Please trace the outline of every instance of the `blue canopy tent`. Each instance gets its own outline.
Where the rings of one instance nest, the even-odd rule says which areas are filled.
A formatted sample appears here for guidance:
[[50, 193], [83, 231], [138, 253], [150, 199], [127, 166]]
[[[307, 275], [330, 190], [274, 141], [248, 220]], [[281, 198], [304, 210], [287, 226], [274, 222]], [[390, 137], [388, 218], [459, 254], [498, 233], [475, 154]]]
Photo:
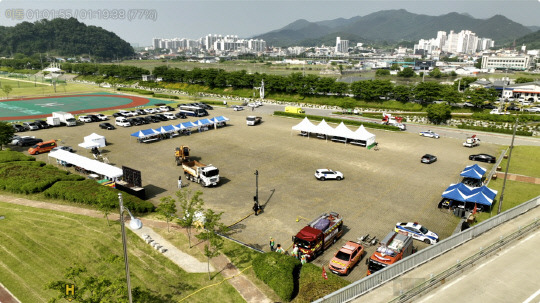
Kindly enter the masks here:
[[141, 130], [135, 133], [134, 133], [130, 135], [139, 138], [145, 138], [151, 136], [157, 135], [161, 134], [153, 129], [144, 129], [146, 130]]
[[202, 126], [214, 124], [214, 122], [213, 122], [208, 119], [201, 119], [195, 122], [200, 126]]
[[467, 201], [465, 202], [477, 203], [482, 205], [491, 206], [493, 202], [493, 199], [488, 198], [485, 194], [481, 192], [477, 192], [477, 193], [467, 197]]
[[448, 199], [456, 201], [465, 202], [466, 202], [467, 194], [463, 193], [459, 188], [453, 188], [455, 189], [448, 190], [444, 192], [443, 191], [442, 197]]
[[155, 130], [160, 133], [170, 133], [175, 132], [179, 130], [180, 130], [180, 128], [173, 125], [166, 125], [168, 126], [163, 126]]
[[442, 197], [447, 199], [460, 202], [464, 202], [463, 205], [464, 207], [466, 203], [475, 203], [491, 207], [492, 203], [498, 192], [485, 186], [474, 188], [472, 188], [462, 183], [452, 184], [443, 192]]
[[192, 128], [197, 127], [197, 125], [189, 121], [187, 122], [181, 123], [184, 127], [185, 128]]
[[229, 119], [223, 116], [217, 116], [219, 117], [215, 117], [213, 118], [215, 122], [224, 122], [229, 121]]
[[467, 178], [478, 179], [482, 179], [486, 171], [487, 170], [481, 167], [476, 164], [473, 165], [469, 166], [468, 166], [461, 172], [460, 176]]

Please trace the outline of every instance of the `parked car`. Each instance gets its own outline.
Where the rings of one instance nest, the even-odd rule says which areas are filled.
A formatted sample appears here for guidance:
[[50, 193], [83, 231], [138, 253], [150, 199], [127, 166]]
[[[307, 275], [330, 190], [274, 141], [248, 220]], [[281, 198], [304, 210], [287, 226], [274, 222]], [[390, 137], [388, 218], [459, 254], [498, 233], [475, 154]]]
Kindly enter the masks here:
[[433, 155], [429, 154], [425, 154], [421, 159], [421, 163], [430, 164], [436, 161], [437, 161], [437, 157]]
[[162, 120], [155, 115], [150, 115], [152, 116], [148, 116], [151, 120], [153, 123], [161, 122]]
[[87, 116], [82, 115], [84, 116], [80, 116], [79, 115], [78, 120], [85, 123], [93, 122], [91, 118]]
[[484, 162], [491, 163], [495, 163], [496, 161], [496, 157], [493, 156], [488, 154], [474, 154], [476, 155], [471, 155], [469, 156], [469, 160]]
[[113, 130], [117, 128], [113, 125], [107, 122], [103, 123], [100, 123], [99, 126], [101, 129]]
[[173, 120], [178, 118], [175, 115], [175, 114], [167, 112], [167, 113], [162, 114], [170, 120]]
[[175, 115], [177, 118], [186, 119], [187, 117], [185, 113], [179, 112], [180, 113], [176, 113]]
[[109, 119], [110, 118], [106, 115], [102, 114], [97, 114], [96, 117], [101, 121], [105, 121]]
[[34, 122], [39, 128], [40, 129], [45, 129], [49, 128], [49, 125], [45, 122], [47, 121], [39, 120], [35, 120]]
[[146, 112], [142, 109], [136, 109], [135, 112], [139, 115], [145, 115], [148, 113]]
[[483, 108], [488, 109], [493, 109], [497, 108], [497, 107], [491, 104], [486, 104], [482, 106]]
[[353, 268], [361, 259], [364, 254], [364, 247], [360, 244], [355, 242], [349, 241], [333, 256], [329, 263], [329, 269], [334, 273], [340, 275], [348, 275]]
[[245, 109], [241, 106], [235, 105], [233, 106], [232, 107], [234, 111], [240, 111]]
[[395, 231], [399, 233], [406, 233], [414, 239], [425, 242], [427, 244], [435, 244], [440, 240], [437, 234], [429, 230], [416, 222], [407, 222], [403, 223], [401, 222], [396, 223]]
[[23, 132], [27, 130], [21, 125], [19, 124], [12, 124], [12, 125], [16, 132]]
[[46, 152], [50, 152], [53, 148], [57, 147], [57, 145], [56, 140], [51, 140], [49, 141], [36, 143], [36, 144], [32, 146], [28, 149], [28, 153], [31, 155], [35, 155]]
[[141, 120], [142, 118], [145, 122], [145, 124], [149, 124], [154, 122], [150, 116], [144, 116], [146, 117], [141, 117]]
[[211, 105], [204, 103], [200, 103], [200, 107], [201, 105], [204, 109], [209, 110], [213, 110], [213, 107]]
[[122, 117], [118, 117], [117, 119], [116, 117], [115, 124], [118, 126], [127, 127], [131, 126], [131, 124], [126, 118]]
[[429, 130], [428, 131], [424, 131], [419, 133], [420, 136], [423, 136], [437, 139], [440, 138], [439, 134], [433, 132]]
[[338, 180], [338, 181], [343, 179], [344, 177], [342, 173], [338, 171], [334, 171], [329, 169], [317, 169], [315, 173], [315, 177], [319, 180], [321, 181], [325, 181], [327, 179], [333, 179]]
[[59, 146], [52, 148], [52, 151], [63, 150], [70, 152], [75, 152], [72, 147], [68, 146]]
[[121, 117], [125, 117], [127, 116], [123, 113], [119, 112], [115, 113], [114, 112], [112, 116], [115, 118]]
[[540, 107], [529, 107], [531, 108], [526, 108], [525, 111], [535, 113], [539, 113], [540, 111]]
[[101, 121], [98, 117], [97, 115], [89, 114], [90, 115], [86, 115], [91, 119], [91, 122], [97, 122]]
[[19, 142], [21, 138], [35, 138], [35, 136], [24, 136], [14, 135], [11, 139], [11, 140], [10, 144], [13, 145], [18, 145], [18, 141]]
[[37, 130], [40, 128], [33, 122], [24, 122], [23, 125], [23, 127], [27, 130], [32, 131]]
[[38, 138], [28, 137], [22, 137], [18, 140], [17, 145], [20, 146], [31, 146], [41, 142], [43, 142], [43, 140]]
[[165, 121], [170, 120], [163, 114], [156, 114], [155, 117], [156, 117], [162, 121]]
[[131, 119], [127, 119], [132, 126], [138, 126], [142, 124], [140, 120], [136, 118], [129, 118]]
[[167, 112], [171, 110], [171, 109], [173, 110], [175, 110], [171, 108], [173, 107], [167, 106], [163, 105], [165, 106], [160, 106], [159, 109], [161, 112]]
[[145, 108], [143, 111], [148, 114], [152, 114], [156, 113], [156, 109], [154, 108]]

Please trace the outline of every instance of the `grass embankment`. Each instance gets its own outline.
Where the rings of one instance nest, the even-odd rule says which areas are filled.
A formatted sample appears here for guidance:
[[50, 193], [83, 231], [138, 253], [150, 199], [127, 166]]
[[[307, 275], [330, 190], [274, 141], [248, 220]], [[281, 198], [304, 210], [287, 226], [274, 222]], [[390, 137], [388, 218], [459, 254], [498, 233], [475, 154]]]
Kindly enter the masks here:
[[[0, 202], [0, 214], [6, 218], [0, 221], [0, 280], [21, 302], [46, 302], [58, 293], [45, 289], [45, 285], [51, 281], [63, 279], [64, 269], [75, 264], [84, 264], [93, 275], [116, 277], [125, 277], [120, 227], [118, 222], [113, 222], [109, 228], [105, 220], [55, 211], [45, 210]], [[127, 229], [130, 268], [132, 285], [144, 287], [164, 297], [176, 302], [199, 288], [216, 283], [216, 279], [209, 281], [207, 273], [187, 273], [140, 239], [137, 235]], [[223, 283], [218, 286], [212, 287], [190, 298], [188, 302], [213, 302], [217, 297], [222, 302], [244, 302], [241, 297], [229, 283]]]
[[[533, 177], [540, 177], [540, 147], [536, 146], [514, 146], [509, 168], [510, 173]], [[500, 211], [505, 211], [540, 195], [540, 185], [531, 183], [507, 180], [506, 183], [502, 207]], [[480, 213], [477, 218], [478, 223], [485, 220], [497, 213], [504, 180], [504, 173], [508, 159], [503, 159], [501, 165], [502, 171], [497, 174], [498, 178], [490, 181], [488, 187], [497, 190], [498, 194], [491, 213]]]

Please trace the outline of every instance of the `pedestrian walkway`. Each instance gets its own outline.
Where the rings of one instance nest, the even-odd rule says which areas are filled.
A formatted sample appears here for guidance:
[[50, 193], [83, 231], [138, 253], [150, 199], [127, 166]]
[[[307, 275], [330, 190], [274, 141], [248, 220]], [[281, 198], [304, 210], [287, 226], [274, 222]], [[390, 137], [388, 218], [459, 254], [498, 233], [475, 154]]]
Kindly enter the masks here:
[[[515, 174], [509, 173], [507, 175], [507, 180], [523, 182], [528, 183], [536, 184], [540, 184], [540, 178], [533, 177]], [[504, 178], [505, 173], [497, 172], [497, 176], [500, 178]]]
[[[230, 261], [224, 254], [211, 259], [212, 266], [211, 271], [219, 270], [222, 275], [226, 278], [230, 278], [228, 281], [248, 303], [257, 303], [259, 302], [268, 303], [272, 302], [256, 285], [243, 275]], [[0, 194], [0, 201], [4, 202], [32, 207], [66, 212], [99, 218], [103, 218], [103, 213], [96, 210], [82, 208], [66, 205], [55, 204], [41, 201], [29, 200], [29, 199]], [[149, 235], [155, 240], [166, 245], [164, 246], [168, 249], [173, 248], [173, 244], [165, 244], [167, 242], [151, 228], [166, 228], [166, 222], [146, 219], [140, 219], [143, 223], [143, 228], [140, 235], [144, 233]], [[178, 250], [181, 253], [195, 259], [197, 265], [192, 268], [186, 266], [180, 255], [175, 255], [172, 260], [166, 253], [163, 254], [188, 272], [196, 272], [192, 270], [199, 270], [199, 261], [192, 257]], [[176, 232], [182, 232], [187, 233], [184, 229], [172, 223], [171, 228]], [[108, 219], [115, 220], [119, 220], [119, 214], [110, 214]], [[9, 301], [6, 295], [6, 301], [0, 300], [0, 303], [19, 303], [14, 297], [13, 301]], [[205, 270], [200, 272], [207, 272], [206, 263], [202, 262]], [[0, 286], [0, 292], [5, 289]]]

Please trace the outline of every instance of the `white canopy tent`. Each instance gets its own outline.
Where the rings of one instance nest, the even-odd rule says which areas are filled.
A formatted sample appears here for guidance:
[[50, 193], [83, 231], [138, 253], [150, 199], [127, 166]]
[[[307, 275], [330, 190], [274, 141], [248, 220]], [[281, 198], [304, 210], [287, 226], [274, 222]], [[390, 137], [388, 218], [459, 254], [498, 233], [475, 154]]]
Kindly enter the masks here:
[[356, 139], [354, 138], [356, 137], [354, 132], [347, 128], [343, 122], [341, 122], [334, 130], [333, 135], [336, 136], [352, 139]]
[[81, 147], [87, 148], [100, 147], [105, 147], [106, 145], [106, 140], [104, 136], [99, 135], [95, 133], [91, 133], [93, 134], [84, 137], [84, 142], [78, 145]]
[[354, 132], [355, 138], [353, 139], [366, 141], [366, 146], [369, 146], [375, 143], [375, 135], [367, 131], [363, 125], [362, 125]]
[[320, 134], [322, 134], [326, 136], [331, 136], [335, 135], [335, 129], [328, 125], [326, 121], [323, 119], [316, 127], [316, 132]]
[[85, 169], [85, 170], [92, 171], [100, 175], [102, 175], [112, 179], [117, 179], [122, 177], [123, 173], [122, 169], [116, 167], [99, 161], [90, 159], [64, 150], [57, 150], [55, 151], [51, 151], [48, 156], [56, 159]]
[[305, 117], [300, 123], [292, 127], [292, 130], [308, 132], [309, 133], [316, 132], [316, 126], [307, 119], [307, 117]]

